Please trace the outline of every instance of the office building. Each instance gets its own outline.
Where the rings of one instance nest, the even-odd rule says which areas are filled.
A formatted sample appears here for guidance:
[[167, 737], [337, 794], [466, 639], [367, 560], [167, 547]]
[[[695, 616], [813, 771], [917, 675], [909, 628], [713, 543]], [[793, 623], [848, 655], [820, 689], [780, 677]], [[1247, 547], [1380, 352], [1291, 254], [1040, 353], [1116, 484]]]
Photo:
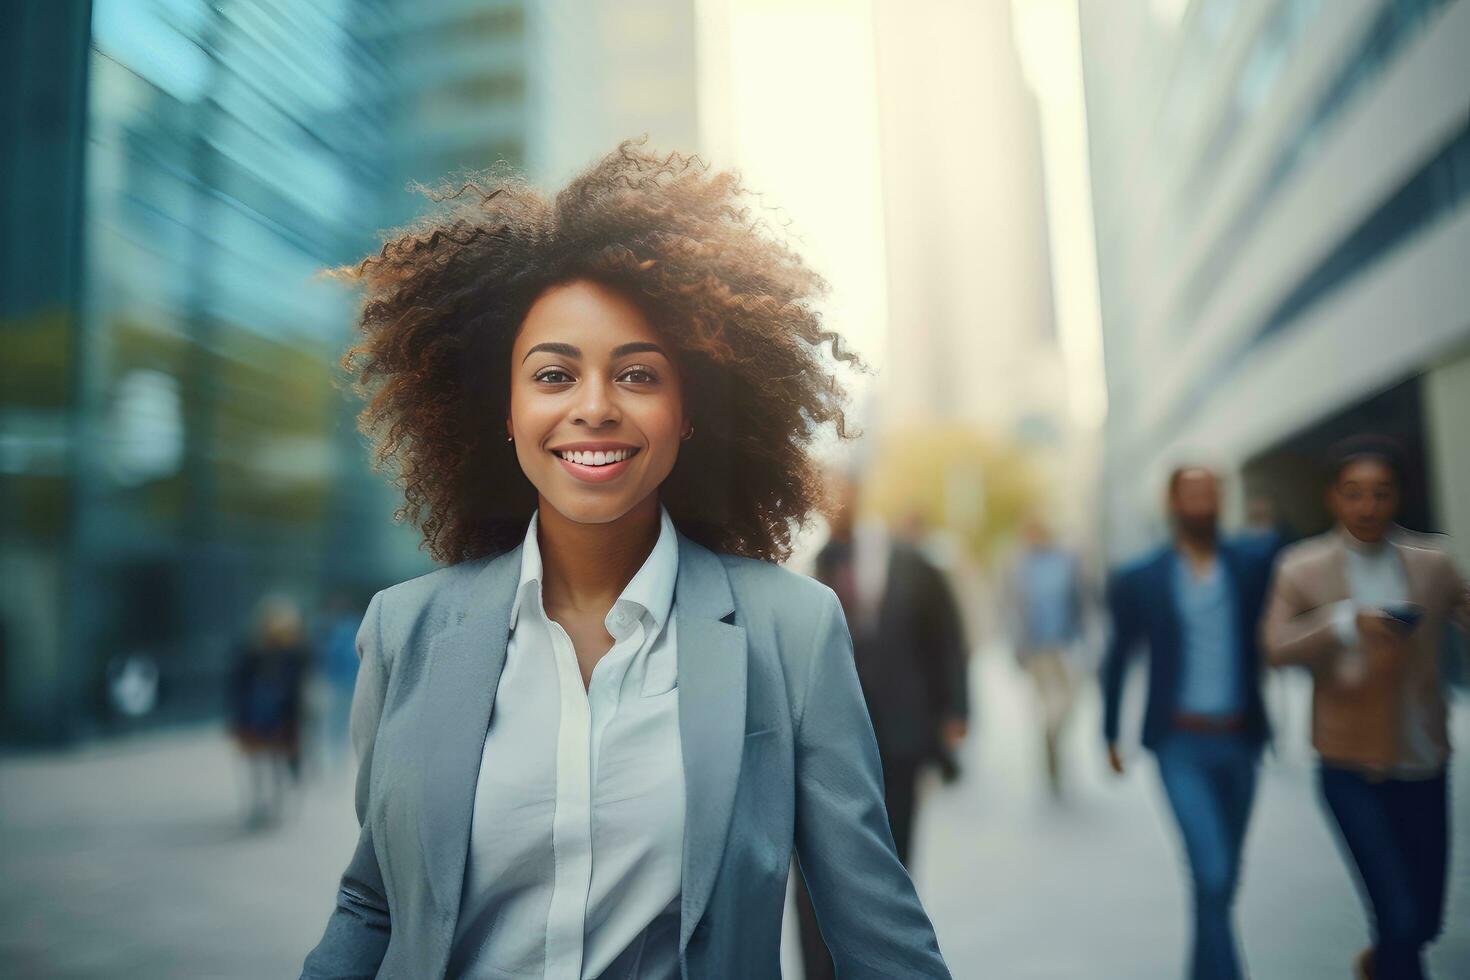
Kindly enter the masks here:
[[1470, 445], [1457, 431], [1470, 416], [1470, 80], [1470, 5], [1460, 0], [1081, 0], [1081, 20], [1109, 399], [1104, 510], [1111, 549], [1118, 558], [1158, 539], [1163, 474], [1174, 463], [1205, 458], [1236, 477], [1230, 504], [1238, 517], [1250, 496], [1269, 500], [1280, 518], [1304, 534], [1324, 527], [1321, 458], [1330, 442], [1353, 431], [1374, 430], [1397, 437], [1410, 452], [1404, 519], [1410, 526], [1450, 532], [1460, 550], [1470, 541]]

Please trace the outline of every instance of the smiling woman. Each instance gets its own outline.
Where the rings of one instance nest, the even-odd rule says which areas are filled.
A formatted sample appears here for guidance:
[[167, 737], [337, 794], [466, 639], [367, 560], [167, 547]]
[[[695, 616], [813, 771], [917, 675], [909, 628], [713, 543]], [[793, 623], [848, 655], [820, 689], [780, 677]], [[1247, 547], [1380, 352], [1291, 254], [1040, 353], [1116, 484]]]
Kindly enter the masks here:
[[652, 980], [778, 976], [781, 923], [793, 851], [836, 965], [844, 977], [948, 977], [930, 924], [897, 857], [885, 810], [876, 742], [859, 687], [848, 630], [833, 591], [776, 565], [821, 495], [809, 446], [823, 423], [846, 435], [834, 361], [856, 362], [811, 307], [822, 282], [746, 209], [738, 180], [677, 155], [657, 159], [626, 143], [550, 200], [516, 183], [469, 184], [444, 199], [445, 209], [345, 274], [366, 286], [362, 343], [349, 354], [369, 400], [361, 418], [383, 463], [395, 465], [428, 549], [448, 567], [377, 594], [357, 636], [362, 665], [353, 707], [360, 837], [322, 940], [306, 961], [303, 977], [474, 976]]
[[[540, 342], [572, 344], [556, 326], [640, 320], [639, 338], [655, 344], [665, 383], [681, 387], [686, 420], [699, 431], [680, 451], [660, 495], [682, 533], [716, 550], [776, 561], [788, 557], [793, 530], [821, 501], [820, 480], [808, 450], [819, 426], [831, 424], [844, 436], [843, 388], [833, 371], [836, 361], [861, 366], [814, 309], [826, 284], [771, 232], [735, 175], [710, 171], [694, 157], [654, 156], [627, 142], [550, 199], [513, 178], [479, 179], [437, 192], [440, 209], [386, 243], [378, 254], [337, 274], [364, 287], [363, 339], [346, 357], [368, 401], [359, 421], [376, 439], [377, 459], [396, 472], [406, 494], [401, 515], [417, 524], [433, 557], [451, 563], [494, 554], [516, 544], [538, 499], [526, 451], [496, 434], [524, 377], [512, 350], [534, 325]], [[561, 367], [569, 379], [581, 377], [563, 347], [536, 353], [536, 368]]]
[[521, 470], [558, 512], [579, 523], [600, 524], [621, 518], [642, 501], [655, 508], [658, 490], [675, 466], [681, 439], [693, 433], [685, 417], [681, 377], [651, 324], [637, 306], [612, 289], [587, 279], [549, 289], [532, 305], [513, 345], [510, 412], [505, 426], [516, 446]]

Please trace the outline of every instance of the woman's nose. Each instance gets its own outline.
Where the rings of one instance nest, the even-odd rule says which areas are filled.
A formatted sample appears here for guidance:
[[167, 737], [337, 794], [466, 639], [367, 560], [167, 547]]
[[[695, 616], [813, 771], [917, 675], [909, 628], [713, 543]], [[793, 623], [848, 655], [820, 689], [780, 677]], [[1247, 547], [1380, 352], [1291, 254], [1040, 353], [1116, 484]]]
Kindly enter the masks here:
[[617, 421], [620, 415], [608, 384], [602, 381], [594, 379], [584, 383], [574, 410], [573, 423], [597, 427]]

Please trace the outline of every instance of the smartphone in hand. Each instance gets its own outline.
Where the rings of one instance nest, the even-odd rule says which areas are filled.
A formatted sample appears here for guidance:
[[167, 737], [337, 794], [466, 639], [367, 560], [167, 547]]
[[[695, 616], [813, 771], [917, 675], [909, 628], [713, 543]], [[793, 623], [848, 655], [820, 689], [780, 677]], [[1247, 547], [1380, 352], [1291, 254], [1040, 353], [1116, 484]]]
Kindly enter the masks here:
[[1413, 630], [1423, 617], [1424, 611], [1423, 607], [1414, 603], [1404, 602], [1391, 604], [1382, 609], [1382, 613], [1407, 630]]

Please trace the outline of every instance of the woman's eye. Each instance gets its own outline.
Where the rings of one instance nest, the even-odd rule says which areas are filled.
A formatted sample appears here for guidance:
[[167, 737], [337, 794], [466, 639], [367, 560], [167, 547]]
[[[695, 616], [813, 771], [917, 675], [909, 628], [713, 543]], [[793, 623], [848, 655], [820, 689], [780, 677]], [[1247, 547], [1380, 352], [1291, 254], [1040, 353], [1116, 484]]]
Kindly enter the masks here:
[[[651, 369], [640, 367], [633, 367], [624, 370], [617, 378], [618, 381], [634, 384], [649, 384], [657, 381], [657, 377]], [[570, 373], [562, 369], [556, 368], [546, 368], [534, 375], [534, 380], [541, 383], [560, 385], [569, 383], [574, 380]]]

